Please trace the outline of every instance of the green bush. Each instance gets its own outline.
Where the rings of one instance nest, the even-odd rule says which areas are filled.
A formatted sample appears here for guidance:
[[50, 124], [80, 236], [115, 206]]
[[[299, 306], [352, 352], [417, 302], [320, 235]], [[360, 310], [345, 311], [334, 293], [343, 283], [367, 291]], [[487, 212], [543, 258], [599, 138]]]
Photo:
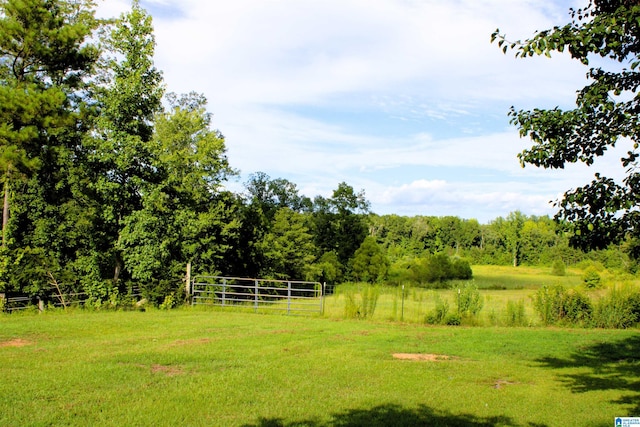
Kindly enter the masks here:
[[443, 323], [449, 311], [449, 303], [438, 295], [435, 295], [435, 307], [433, 311], [427, 314], [425, 319], [425, 323], [432, 324], [439, 324]]
[[[380, 293], [378, 286], [365, 285], [357, 289], [352, 285], [346, 285], [341, 287], [341, 291], [344, 295], [345, 299], [345, 305], [344, 312], [346, 318], [368, 318], [372, 317], [375, 311]], [[360, 298], [358, 301], [358, 294]]]
[[524, 300], [519, 300], [518, 302], [510, 301], [507, 302], [505, 315], [504, 316], [504, 321], [507, 326], [524, 326], [528, 325], [528, 321], [526, 315]]
[[591, 320], [593, 308], [589, 298], [578, 291], [572, 290], [564, 294], [563, 301], [563, 316], [566, 321], [572, 324], [577, 325], [587, 326]]
[[469, 280], [473, 278], [473, 273], [470, 265], [468, 261], [460, 258], [455, 258], [452, 264], [452, 271], [451, 278], [454, 279], [465, 280]]
[[455, 313], [451, 313], [453, 314], [450, 314], [445, 318], [444, 323], [449, 326], [457, 326], [461, 325], [462, 321], [462, 317]]
[[637, 301], [636, 292], [627, 292], [618, 290], [614, 287], [608, 294], [600, 298], [595, 305], [593, 313], [593, 326], [601, 328], [615, 328], [624, 329], [634, 326], [639, 320], [637, 310]]
[[601, 283], [601, 279], [600, 275], [595, 267], [590, 266], [583, 272], [582, 279], [586, 287], [591, 289], [598, 288]]
[[566, 267], [564, 263], [561, 259], [556, 259], [553, 264], [551, 274], [557, 276], [565, 276], [566, 272]]
[[543, 324], [550, 325], [557, 323], [564, 316], [563, 311], [563, 301], [565, 293], [564, 286], [558, 285], [552, 287], [544, 285], [534, 294], [533, 303], [534, 309], [539, 316]]
[[475, 316], [479, 313], [483, 306], [484, 301], [476, 286], [471, 284], [467, 284], [462, 288], [457, 288], [457, 306], [458, 310], [457, 312], [460, 316], [467, 317], [471, 317]]

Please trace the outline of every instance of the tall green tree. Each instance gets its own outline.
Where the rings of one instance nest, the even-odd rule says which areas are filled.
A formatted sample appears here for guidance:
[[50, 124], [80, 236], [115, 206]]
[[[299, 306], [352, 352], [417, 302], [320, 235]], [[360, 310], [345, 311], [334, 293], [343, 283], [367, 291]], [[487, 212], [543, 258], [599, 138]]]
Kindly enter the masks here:
[[351, 261], [352, 273], [358, 281], [373, 283], [381, 282], [386, 276], [388, 272], [390, 263], [383, 250], [377, 243], [375, 238], [371, 236], [367, 236], [355, 253]]
[[3, 214], [2, 227], [4, 254], [4, 266], [26, 272], [24, 261], [28, 258], [41, 266], [37, 271], [46, 272], [65, 264], [73, 249], [65, 230], [76, 218], [72, 218], [79, 211], [73, 206], [73, 187], [78, 181], [75, 175], [74, 161], [81, 153], [81, 137], [90, 125], [91, 103], [88, 84], [100, 51], [91, 38], [99, 23], [94, 16], [94, 2], [86, 0], [5, 0], [0, 2], [0, 162], [3, 184]]
[[155, 119], [156, 127], [153, 139], [149, 144], [152, 162], [150, 166], [157, 174], [156, 180], [145, 182], [141, 189], [141, 208], [134, 211], [124, 219], [118, 247], [132, 279], [139, 281], [145, 294], [156, 302], [160, 302], [168, 294], [179, 288], [187, 261], [194, 263], [194, 272], [223, 273], [227, 256], [237, 242], [238, 224], [235, 200], [222, 187], [222, 183], [234, 172], [228, 164], [224, 139], [218, 131], [211, 128], [211, 116], [206, 110], [206, 99], [201, 95], [192, 93], [182, 96], [168, 95], [169, 111], [158, 114]]
[[86, 248], [86, 257], [93, 260], [98, 265], [83, 273], [111, 270], [112, 281], [117, 282], [124, 267], [122, 254], [118, 247], [126, 218], [142, 208], [142, 192], [147, 183], [159, 181], [158, 170], [154, 166], [154, 154], [151, 141], [153, 136], [155, 115], [161, 110], [161, 102], [164, 91], [161, 72], [156, 69], [153, 60], [155, 45], [151, 16], [134, 0], [131, 10], [121, 15], [108, 29], [103, 40], [107, 50], [95, 90], [100, 114], [95, 130], [87, 139], [85, 143], [89, 150], [88, 159], [94, 176], [89, 186], [91, 191], [90, 196], [96, 199], [99, 209], [96, 213], [94, 235], [102, 235], [104, 239], [95, 239], [91, 247]]
[[353, 188], [342, 181], [333, 193], [331, 198], [326, 198], [319, 196], [314, 199], [314, 233], [316, 245], [324, 252], [335, 252], [342, 265], [345, 266], [368, 234], [368, 227], [365, 220], [371, 206], [365, 197], [364, 191], [355, 192]]
[[307, 225], [308, 219], [302, 214], [285, 207], [280, 209], [276, 212], [273, 224], [270, 230], [259, 244], [262, 253], [265, 259], [265, 267], [262, 273], [267, 277], [272, 277], [280, 279], [308, 280], [315, 279], [314, 261], [317, 250], [313, 242], [313, 238]]
[[582, 162], [591, 166], [597, 157], [603, 156], [611, 147], [623, 145], [629, 149], [620, 160], [625, 176], [620, 183], [597, 172], [591, 183], [566, 192], [562, 200], [556, 204], [559, 209], [555, 219], [571, 225], [574, 232], [570, 243], [584, 249], [603, 248], [628, 236], [638, 237], [640, 233], [640, 172], [638, 165], [640, 134], [640, 95], [640, 3], [633, 0], [591, 0], [581, 9], [570, 9], [570, 23], [541, 31], [531, 38], [521, 41], [510, 42], [497, 29], [491, 37], [506, 52], [511, 49], [518, 58], [568, 51], [571, 57], [588, 67], [587, 84], [578, 91], [575, 108], [567, 110], [557, 108], [536, 108], [532, 110], [510, 110], [511, 122], [519, 128], [521, 136], [531, 138], [533, 146], [519, 154], [520, 164], [555, 169], [562, 168], [569, 163]]

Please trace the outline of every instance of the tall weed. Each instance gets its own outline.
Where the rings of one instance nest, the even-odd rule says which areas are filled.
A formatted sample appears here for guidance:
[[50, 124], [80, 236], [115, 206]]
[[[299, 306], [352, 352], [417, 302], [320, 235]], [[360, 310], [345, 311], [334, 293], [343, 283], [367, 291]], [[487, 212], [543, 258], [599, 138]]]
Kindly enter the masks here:
[[516, 302], [511, 300], [507, 302], [506, 309], [504, 316], [504, 323], [508, 326], [528, 326], [528, 320], [526, 315], [525, 306], [524, 300], [520, 300]]
[[563, 300], [565, 293], [564, 287], [560, 285], [552, 286], [543, 285], [536, 293], [533, 300], [534, 309], [539, 316], [543, 324], [550, 325], [557, 323], [563, 316]]
[[458, 315], [465, 317], [472, 317], [477, 315], [481, 310], [484, 304], [483, 298], [475, 285], [468, 284], [461, 288], [457, 289], [458, 296], [457, 297], [457, 301]]
[[613, 287], [609, 293], [599, 299], [595, 306], [593, 316], [593, 326], [601, 328], [620, 328], [622, 329], [631, 327], [639, 321], [637, 302], [640, 298], [637, 291], [620, 290]]
[[379, 287], [370, 285], [365, 285], [358, 289], [352, 286], [347, 286], [342, 289], [345, 299], [344, 313], [346, 318], [368, 318], [372, 317], [375, 311], [380, 293]]
[[444, 323], [446, 317], [449, 312], [449, 305], [448, 301], [435, 294], [435, 306], [434, 310], [428, 313], [425, 318], [425, 323], [432, 324], [440, 324]]

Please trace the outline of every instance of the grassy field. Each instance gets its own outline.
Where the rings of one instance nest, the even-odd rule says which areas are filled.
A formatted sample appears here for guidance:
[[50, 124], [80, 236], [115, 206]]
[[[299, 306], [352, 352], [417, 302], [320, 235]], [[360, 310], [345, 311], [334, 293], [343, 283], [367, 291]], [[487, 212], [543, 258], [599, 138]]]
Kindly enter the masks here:
[[[90, 425], [185, 426], [490, 426], [611, 426], [615, 416], [640, 416], [640, 335], [637, 330], [601, 330], [477, 327], [431, 327], [411, 323], [255, 314], [229, 311], [183, 309], [171, 311], [46, 313], [39, 315], [0, 315], [0, 426]], [[425, 360], [404, 360], [393, 357], [400, 353]]]
[[[477, 326], [504, 326], [507, 313], [507, 303], [520, 303], [524, 304], [527, 326], [539, 326], [540, 322], [533, 308], [533, 298], [537, 290], [544, 285], [550, 286], [561, 285], [568, 289], [578, 289], [595, 300], [612, 287], [622, 287], [627, 286], [640, 287], [640, 281], [637, 277], [610, 273], [605, 271], [601, 272], [602, 280], [602, 287], [598, 289], [586, 289], [583, 285], [582, 270], [568, 270], [565, 276], [553, 276], [550, 268], [520, 266], [516, 268], [508, 266], [473, 266], [474, 278], [470, 281], [451, 282], [448, 289], [427, 289], [416, 287], [406, 287], [404, 299], [401, 290], [397, 287], [383, 286], [379, 287], [379, 296], [372, 319], [382, 321], [386, 320], [416, 323], [424, 323], [428, 313], [434, 310], [437, 298], [449, 304], [449, 313], [455, 313], [457, 305], [456, 301], [458, 288], [463, 288], [468, 282], [477, 287], [483, 300], [483, 308], [477, 317], [470, 323]], [[325, 303], [325, 315], [329, 317], [340, 318], [345, 316], [345, 286], [337, 288], [335, 293], [327, 297]], [[359, 293], [362, 285], [350, 285], [359, 303]]]

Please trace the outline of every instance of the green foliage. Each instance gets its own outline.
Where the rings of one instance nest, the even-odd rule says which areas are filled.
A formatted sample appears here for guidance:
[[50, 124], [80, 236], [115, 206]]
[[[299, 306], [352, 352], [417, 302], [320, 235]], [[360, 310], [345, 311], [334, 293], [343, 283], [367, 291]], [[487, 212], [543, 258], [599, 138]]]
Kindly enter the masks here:
[[452, 263], [451, 270], [451, 275], [452, 279], [465, 280], [469, 280], [473, 278], [473, 274], [472, 269], [468, 261], [464, 259], [459, 258], [455, 258]]
[[425, 318], [425, 323], [432, 324], [443, 324], [449, 312], [450, 307], [448, 301], [442, 298], [438, 294], [433, 298], [435, 298], [435, 305], [434, 310], [427, 314]]
[[566, 267], [564, 263], [560, 258], [553, 262], [551, 274], [557, 276], [565, 276], [566, 274]]
[[480, 312], [484, 304], [484, 300], [480, 293], [475, 285], [469, 283], [462, 288], [457, 288], [457, 314], [464, 317], [474, 317]]
[[361, 318], [363, 319], [372, 317], [375, 312], [380, 293], [379, 287], [370, 285], [369, 284], [359, 285], [348, 284], [340, 286], [338, 294], [344, 295], [345, 300], [344, 313], [345, 318]]
[[570, 290], [564, 295], [563, 304], [563, 316], [566, 321], [573, 325], [588, 326], [592, 318], [593, 308], [591, 301], [589, 297], [576, 290]]
[[444, 320], [444, 324], [450, 326], [458, 326], [462, 324], [462, 318], [459, 314], [455, 313], [450, 313]]
[[164, 301], [160, 304], [159, 308], [162, 310], [168, 310], [176, 307], [178, 303], [178, 302], [174, 293], [171, 293], [165, 297]]
[[533, 301], [534, 309], [539, 316], [543, 324], [550, 325], [557, 323], [564, 315], [564, 309], [563, 305], [564, 297], [566, 292], [564, 287], [560, 285], [552, 286], [545, 285], [538, 290], [534, 296]]
[[447, 255], [443, 253], [432, 255], [408, 261], [400, 261], [393, 265], [390, 271], [390, 278], [393, 284], [408, 282], [421, 286], [433, 288], [445, 288], [450, 280], [468, 280], [472, 278], [473, 274], [469, 262], [463, 259], [457, 258], [452, 259]]
[[389, 262], [385, 254], [373, 237], [369, 236], [364, 239], [361, 245], [355, 253], [351, 261], [352, 272], [357, 280], [369, 283], [377, 283], [383, 281], [387, 274], [389, 266]]
[[325, 282], [334, 283], [341, 279], [343, 273], [342, 270], [342, 266], [338, 259], [337, 253], [333, 252], [325, 252], [319, 259], [316, 264], [318, 271], [319, 281]]
[[504, 323], [508, 326], [528, 326], [528, 321], [525, 308], [524, 300], [513, 301], [509, 300], [506, 306], [506, 310], [504, 316]]
[[530, 39], [510, 43], [496, 30], [491, 37], [505, 52], [509, 49], [515, 50], [516, 56], [523, 58], [567, 50], [572, 57], [587, 67], [596, 56], [600, 56], [599, 66], [591, 66], [587, 74], [588, 84], [577, 93], [575, 110], [558, 109], [510, 110], [511, 123], [518, 127], [521, 135], [533, 140], [533, 146], [519, 154], [520, 164], [555, 169], [564, 168], [566, 164], [580, 162], [590, 166], [611, 147], [627, 146], [627, 152], [620, 160], [625, 176], [620, 182], [597, 173], [591, 183], [566, 192], [562, 201], [557, 203], [559, 210], [555, 217], [573, 231], [570, 244], [585, 249], [603, 249], [613, 242], [619, 242], [629, 235], [637, 237], [638, 209], [637, 187], [640, 181], [637, 165], [640, 130], [636, 118], [640, 100], [637, 94], [640, 86], [638, 29], [640, 21], [640, 5], [633, 1], [614, 0], [610, 1], [591, 1], [583, 8], [571, 10], [571, 22], [546, 31], [539, 31]]
[[319, 196], [314, 199], [312, 212], [314, 242], [322, 253], [335, 252], [342, 266], [348, 266], [349, 261], [367, 236], [367, 230], [366, 215], [369, 211], [369, 203], [366, 199], [363, 191], [356, 193], [352, 187], [343, 182], [339, 184], [337, 188], [329, 199]]
[[265, 259], [266, 267], [262, 274], [266, 277], [273, 277], [281, 279], [287, 279], [304, 280], [313, 278], [314, 274], [312, 269], [315, 258], [316, 248], [313, 242], [313, 238], [306, 224], [306, 219], [303, 215], [288, 208], [281, 208], [275, 214], [274, 220], [270, 230], [257, 246]]
[[640, 320], [638, 313], [639, 290], [631, 291], [627, 289], [621, 289], [613, 288], [605, 295], [600, 298], [596, 303], [593, 310], [593, 326], [600, 328], [613, 328], [622, 329], [629, 328], [637, 324]]
[[586, 287], [592, 289], [600, 287], [601, 281], [601, 277], [596, 268], [591, 266], [586, 269], [582, 275], [582, 280]]

